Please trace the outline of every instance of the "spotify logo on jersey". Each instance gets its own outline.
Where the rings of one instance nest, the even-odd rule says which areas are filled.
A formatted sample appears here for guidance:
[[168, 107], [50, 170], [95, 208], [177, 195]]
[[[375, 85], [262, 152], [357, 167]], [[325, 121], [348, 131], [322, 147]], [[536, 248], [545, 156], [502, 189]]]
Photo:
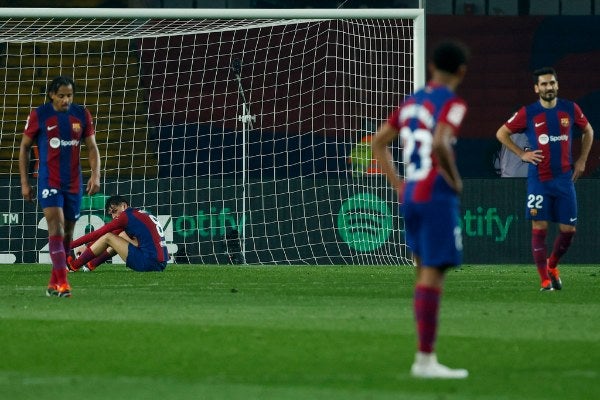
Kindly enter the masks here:
[[49, 144], [51, 148], [55, 149], [60, 147], [61, 143], [60, 139], [56, 137], [54, 137], [50, 139]]
[[352, 248], [358, 251], [367, 252], [377, 249], [383, 245], [389, 237], [393, 228], [393, 217], [386, 203], [379, 197], [370, 193], [361, 193], [348, 199], [342, 204], [338, 217], [338, 230], [343, 240]]

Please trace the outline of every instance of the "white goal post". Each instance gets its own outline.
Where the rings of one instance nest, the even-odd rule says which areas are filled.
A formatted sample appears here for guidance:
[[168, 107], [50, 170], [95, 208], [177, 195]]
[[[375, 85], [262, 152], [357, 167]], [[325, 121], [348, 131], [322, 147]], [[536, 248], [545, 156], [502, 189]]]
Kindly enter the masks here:
[[[0, 127], [0, 263], [25, 262], [48, 262], [46, 223], [38, 206], [22, 200], [18, 167], [19, 144], [29, 111], [45, 102], [46, 84], [60, 74], [75, 79], [75, 102], [87, 106], [94, 118], [102, 165], [101, 195], [84, 197], [82, 215], [76, 226], [75, 238], [107, 221], [103, 208], [106, 197], [118, 193], [129, 198], [132, 206], [148, 209], [162, 221], [173, 262], [216, 264], [237, 263], [260, 264], [409, 264], [397, 198], [371, 158], [370, 139], [380, 123], [410, 93], [425, 83], [425, 44], [423, 9], [112, 9], [0, 8], [0, 80], [3, 88]], [[85, 181], [89, 175], [85, 149], [81, 149]]]

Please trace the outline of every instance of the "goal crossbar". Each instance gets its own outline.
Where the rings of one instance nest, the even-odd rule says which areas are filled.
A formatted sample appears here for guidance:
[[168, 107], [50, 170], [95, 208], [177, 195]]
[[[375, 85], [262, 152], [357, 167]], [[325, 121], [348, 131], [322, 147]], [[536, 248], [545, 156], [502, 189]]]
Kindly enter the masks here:
[[381, 18], [390, 19], [398, 18], [419, 19], [424, 18], [424, 9], [387, 8], [355, 9], [246, 9], [229, 8], [225, 9], [213, 8], [207, 9], [157, 8], [30, 8], [0, 8], [0, 17], [44, 18], [124, 18], [131, 19], [146, 18], [179, 19], [201, 18], [212, 19], [255, 19], [260, 18], [283, 19], [346, 19], [350, 18], [373, 19]]

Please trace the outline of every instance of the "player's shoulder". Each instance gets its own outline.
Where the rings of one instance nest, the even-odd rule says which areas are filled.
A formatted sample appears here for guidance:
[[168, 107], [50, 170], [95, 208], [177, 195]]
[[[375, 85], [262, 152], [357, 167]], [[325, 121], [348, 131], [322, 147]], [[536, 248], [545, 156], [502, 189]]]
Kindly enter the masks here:
[[557, 98], [557, 103], [560, 104], [575, 104], [575, 102], [571, 100], [564, 98], [561, 97]]
[[461, 105], [466, 108], [466, 101], [452, 90], [446, 86], [442, 86], [436, 90], [437, 94], [440, 103], [445, 104], [456, 105]]
[[420, 90], [415, 95], [420, 102], [427, 101], [437, 105], [439, 107], [445, 104], [450, 103], [459, 103], [466, 104], [466, 102], [453, 91], [445, 85], [433, 84], [430, 83]]
[[87, 114], [89, 114], [90, 113], [88, 109], [84, 106], [80, 104], [72, 103], [69, 108], [69, 109], [68, 113], [74, 117], [78, 118], [82, 121], [86, 121], [88, 119]]
[[72, 113], [81, 114], [85, 113], [86, 109], [86, 107], [82, 105], [76, 103], [72, 103], [69, 107], [69, 111]]
[[50, 102], [45, 102], [37, 107], [36, 110], [40, 110], [41, 111], [53, 109], [52, 103]]
[[37, 125], [41, 126], [45, 125], [46, 121], [51, 118], [57, 114], [57, 112], [54, 108], [51, 102], [47, 102], [43, 104], [31, 110], [31, 111], [28, 117], [29, 122], [31, 123], [35, 120]]
[[465, 107], [465, 108], [467, 107], [467, 103], [465, 99], [455, 94], [455, 95], [449, 98], [448, 101], [454, 104], [459, 104]]
[[55, 111], [53, 107], [51, 102], [47, 102], [35, 108], [30, 112], [33, 113], [31, 114], [36, 113], [38, 117], [41, 116], [47, 115], [51, 113], [55, 113]]
[[523, 107], [520, 108], [519, 111], [524, 111], [528, 112], [532, 110], [536, 110], [541, 109], [543, 108], [539, 100], [538, 100], [523, 106]]
[[569, 109], [567, 110], [578, 108], [580, 107], [573, 101], [568, 99], [562, 98], [558, 98], [557, 100], [557, 104], [559, 109]]
[[[529, 120], [530, 120], [537, 115], [544, 114], [552, 110], [543, 107], [540, 101], [536, 101], [526, 105], [519, 109], [518, 113], [522, 115]], [[553, 109], [557, 109], [556, 107]]]
[[129, 213], [129, 215], [132, 215], [136, 217], [136, 218], [144, 215], [148, 215], [148, 212], [140, 208], [132, 207], [128, 207], [125, 211]]

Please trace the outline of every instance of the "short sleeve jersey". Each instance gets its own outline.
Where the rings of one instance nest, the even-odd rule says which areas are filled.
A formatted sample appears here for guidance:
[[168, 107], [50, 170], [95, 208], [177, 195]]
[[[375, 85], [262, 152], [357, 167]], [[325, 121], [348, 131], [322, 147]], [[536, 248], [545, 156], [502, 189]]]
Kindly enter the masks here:
[[24, 134], [33, 139], [37, 144], [39, 151], [39, 158], [38, 185], [42, 188], [52, 188], [62, 190], [71, 193], [81, 193], [83, 189], [80, 159], [80, 147], [82, 139], [95, 134], [91, 113], [81, 105], [71, 104], [67, 112], [57, 112], [50, 101], [32, 111], [28, 117], [24, 132]]
[[406, 185], [405, 190], [405, 201], [424, 202], [432, 201], [437, 197], [456, 196], [455, 192], [449, 187], [438, 171], [438, 161], [432, 150], [433, 136], [436, 126], [440, 123], [445, 123], [452, 127], [456, 136], [464, 118], [467, 108], [466, 103], [446, 86], [429, 84], [411, 96], [388, 117], [388, 124], [399, 130], [402, 143]]
[[582, 129], [588, 124], [587, 118], [576, 103], [559, 98], [555, 107], [550, 109], [544, 108], [539, 101], [519, 109], [504, 125], [513, 133], [525, 133], [532, 150], [541, 150], [544, 158], [537, 166], [530, 165], [528, 173], [529, 178], [536, 178], [543, 182], [566, 175], [570, 176], [572, 169], [572, 154], [573, 128], [576, 126]]

